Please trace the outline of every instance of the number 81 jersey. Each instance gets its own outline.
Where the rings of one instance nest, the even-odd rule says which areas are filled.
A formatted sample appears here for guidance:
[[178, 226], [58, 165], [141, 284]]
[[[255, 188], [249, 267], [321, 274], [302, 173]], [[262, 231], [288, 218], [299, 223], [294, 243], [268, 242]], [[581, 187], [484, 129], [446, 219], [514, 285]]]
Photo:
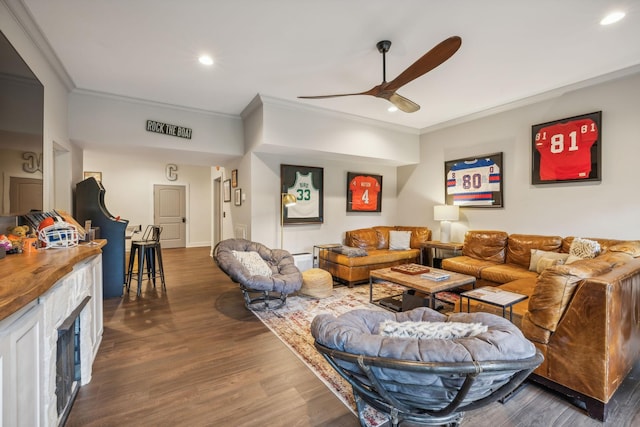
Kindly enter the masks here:
[[535, 136], [535, 146], [540, 155], [540, 180], [567, 180], [588, 178], [591, 171], [591, 147], [598, 138], [598, 129], [594, 121], [590, 119], [585, 119], [551, 125], [540, 129]]

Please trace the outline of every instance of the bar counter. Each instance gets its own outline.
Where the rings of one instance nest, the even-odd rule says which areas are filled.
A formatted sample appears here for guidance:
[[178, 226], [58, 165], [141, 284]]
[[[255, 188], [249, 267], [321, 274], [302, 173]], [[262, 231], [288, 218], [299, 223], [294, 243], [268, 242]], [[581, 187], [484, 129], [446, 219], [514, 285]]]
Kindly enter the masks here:
[[27, 253], [7, 255], [4, 259], [0, 259], [0, 320], [4, 319], [36, 299], [50, 289], [60, 279], [73, 270], [74, 266], [79, 262], [94, 255], [101, 253], [107, 241], [103, 239], [98, 239], [91, 245], [84, 243], [72, 248], [48, 249], [40, 249], [33, 253]]

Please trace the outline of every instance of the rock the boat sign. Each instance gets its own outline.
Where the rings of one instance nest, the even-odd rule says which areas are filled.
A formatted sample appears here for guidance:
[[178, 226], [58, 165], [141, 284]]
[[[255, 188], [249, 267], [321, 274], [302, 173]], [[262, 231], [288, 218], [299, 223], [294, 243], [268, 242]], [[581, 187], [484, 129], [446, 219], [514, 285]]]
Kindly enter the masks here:
[[158, 133], [173, 136], [187, 139], [191, 139], [192, 133], [192, 129], [175, 125], [159, 122], [151, 120], [147, 120], [146, 125], [146, 130], [150, 132]]

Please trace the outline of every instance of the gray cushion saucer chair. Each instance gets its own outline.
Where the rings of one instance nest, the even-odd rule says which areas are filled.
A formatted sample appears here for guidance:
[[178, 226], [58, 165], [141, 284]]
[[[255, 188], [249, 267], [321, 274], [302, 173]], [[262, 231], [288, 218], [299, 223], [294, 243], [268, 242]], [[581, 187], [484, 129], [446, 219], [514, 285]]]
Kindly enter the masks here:
[[[466, 411], [477, 409], [511, 394], [543, 360], [543, 356], [522, 334], [517, 327], [507, 320], [489, 313], [453, 313], [448, 316], [425, 307], [421, 307], [410, 311], [397, 313], [369, 310], [355, 310], [336, 317], [330, 314], [320, 314], [314, 318], [311, 328], [316, 347], [338, 373], [352, 385], [361, 425], [365, 426], [365, 417], [367, 405], [386, 415], [394, 427], [406, 421], [416, 425], [435, 425], [458, 426]], [[473, 323], [485, 325], [487, 330], [476, 335], [447, 339], [433, 339], [386, 336], [388, 325], [380, 325], [385, 321], [418, 324], [437, 322]]]
[[288, 295], [300, 289], [303, 281], [301, 273], [294, 263], [294, 259], [288, 251], [280, 249], [271, 249], [262, 244], [244, 239], [228, 239], [220, 242], [215, 246], [213, 253], [214, 260], [220, 268], [224, 272], [235, 282], [239, 283], [245, 300], [245, 307], [254, 310], [267, 310], [281, 308], [285, 303]]

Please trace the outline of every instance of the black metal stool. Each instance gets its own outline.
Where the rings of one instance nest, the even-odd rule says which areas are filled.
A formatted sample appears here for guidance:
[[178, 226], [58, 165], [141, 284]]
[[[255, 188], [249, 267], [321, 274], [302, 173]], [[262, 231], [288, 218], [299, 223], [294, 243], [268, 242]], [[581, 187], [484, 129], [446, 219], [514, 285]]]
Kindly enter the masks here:
[[[156, 276], [160, 277], [163, 291], [166, 291], [166, 287], [163, 266], [160, 241], [160, 236], [162, 231], [162, 227], [154, 225], [148, 225], [141, 240], [132, 240], [127, 279], [127, 292], [129, 292], [131, 282], [133, 275], [137, 276], [138, 281], [137, 296], [141, 296], [142, 280], [145, 270], [145, 260], [146, 262], [146, 272], [148, 280], [152, 280], [154, 287], [156, 286]], [[136, 256], [137, 251], [138, 272], [133, 272], [133, 267]], [[157, 261], [157, 269], [156, 266], [156, 259]]]

